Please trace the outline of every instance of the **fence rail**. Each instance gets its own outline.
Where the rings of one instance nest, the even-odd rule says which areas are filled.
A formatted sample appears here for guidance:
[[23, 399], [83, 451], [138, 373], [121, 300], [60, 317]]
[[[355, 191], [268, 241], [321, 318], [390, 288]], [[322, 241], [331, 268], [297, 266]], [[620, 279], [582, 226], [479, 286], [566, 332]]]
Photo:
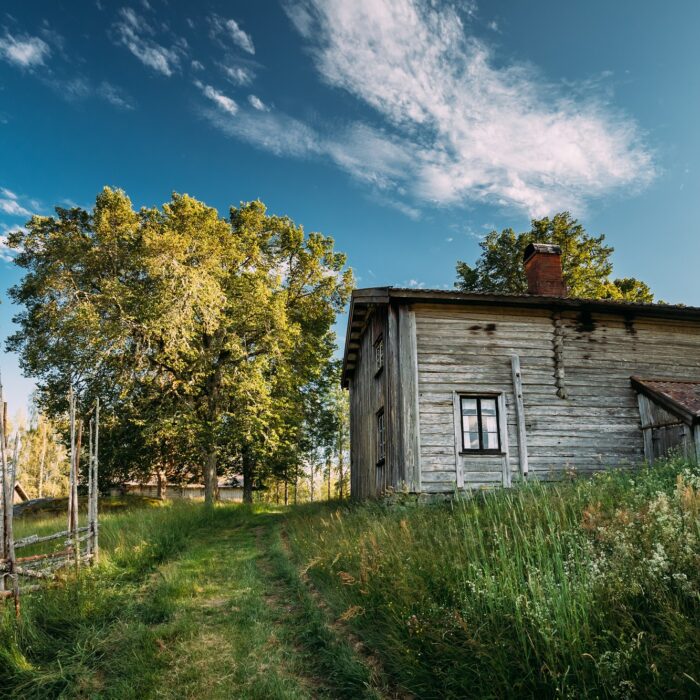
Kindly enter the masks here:
[[[78, 489], [83, 421], [76, 417], [76, 399], [72, 387], [69, 394], [70, 441], [70, 468], [67, 529], [45, 535], [31, 535], [18, 539], [14, 539], [14, 509], [13, 505], [20, 446], [19, 431], [15, 434], [13, 456], [9, 457], [8, 448], [9, 438], [8, 434], [7, 405], [3, 398], [2, 385], [0, 380], [0, 504], [2, 511], [0, 522], [0, 599], [13, 599], [16, 616], [20, 615], [20, 594], [39, 590], [42, 584], [35, 581], [52, 581], [60, 570], [72, 565], [77, 569], [84, 563], [94, 564], [97, 560], [99, 552], [98, 495], [99, 398], [90, 412], [88, 448], [88, 480], [87, 525], [80, 528]], [[57, 540], [64, 539], [64, 548], [58, 551], [18, 557], [16, 553], [19, 549]], [[85, 551], [81, 552], [81, 543], [85, 543]]]

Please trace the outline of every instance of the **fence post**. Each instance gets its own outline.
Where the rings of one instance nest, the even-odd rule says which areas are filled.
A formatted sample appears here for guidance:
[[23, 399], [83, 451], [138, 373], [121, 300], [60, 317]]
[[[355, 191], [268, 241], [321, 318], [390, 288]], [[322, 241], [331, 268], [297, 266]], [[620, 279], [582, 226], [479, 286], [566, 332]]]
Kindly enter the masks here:
[[[7, 556], [7, 540], [6, 535], [8, 518], [11, 517], [7, 505], [7, 484], [8, 480], [6, 452], [5, 430], [6, 418], [5, 404], [2, 400], [2, 386], [0, 382], [0, 449], [1, 485], [0, 502], [2, 506], [2, 514], [0, 548], [0, 559], [4, 568]], [[0, 573], [0, 591], [5, 591], [5, 575], [4, 570]]]
[[88, 456], [88, 536], [86, 542], [86, 553], [89, 557], [92, 553], [93, 527], [93, 440], [94, 418], [90, 418], [89, 425]]
[[13, 463], [9, 481], [9, 495], [7, 507], [9, 517], [7, 521], [9, 525], [5, 530], [7, 542], [6, 548], [9, 565], [9, 571], [11, 578], [16, 618], [20, 616], [20, 605], [19, 578], [16, 568], [16, 560], [14, 542], [13, 524], [14, 508], [14, 496], [19, 455], [20, 437], [18, 429], [15, 435], [15, 443], [13, 457]]
[[93, 460], [93, 507], [92, 511], [93, 515], [93, 541], [92, 546], [93, 562], [97, 562], [99, 555], [99, 531], [98, 510], [99, 488], [98, 468], [99, 460], [99, 429], [100, 407], [100, 401], [97, 397], [95, 407], [95, 430]]

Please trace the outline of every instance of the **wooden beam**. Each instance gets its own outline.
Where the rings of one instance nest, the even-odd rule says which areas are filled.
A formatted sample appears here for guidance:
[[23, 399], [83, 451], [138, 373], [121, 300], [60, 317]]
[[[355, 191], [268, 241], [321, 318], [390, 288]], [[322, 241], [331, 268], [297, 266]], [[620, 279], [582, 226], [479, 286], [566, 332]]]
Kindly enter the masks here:
[[512, 479], [510, 463], [509, 446], [509, 438], [507, 428], [508, 423], [507, 418], [507, 405], [505, 393], [498, 394], [499, 414], [499, 429], [503, 454], [503, 471], [502, 475], [504, 488], [512, 486]]
[[418, 369], [416, 324], [415, 313], [408, 305], [399, 305], [399, 367], [401, 402], [401, 438], [403, 446], [404, 467], [409, 491], [416, 493], [421, 489], [420, 438], [419, 412], [418, 401]]
[[519, 356], [515, 354], [511, 356], [511, 361], [513, 388], [515, 400], [516, 418], [518, 429], [519, 462], [520, 466], [520, 472], [523, 477], [527, 477], [529, 471], [527, 441], [526, 429], [524, 411], [522, 379]]
[[464, 472], [461, 455], [461, 451], [463, 438], [462, 433], [462, 420], [460, 400], [459, 394], [453, 390], [453, 408], [454, 430], [455, 467], [455, 473], [456, 485], [458, 489], [464, 488]]

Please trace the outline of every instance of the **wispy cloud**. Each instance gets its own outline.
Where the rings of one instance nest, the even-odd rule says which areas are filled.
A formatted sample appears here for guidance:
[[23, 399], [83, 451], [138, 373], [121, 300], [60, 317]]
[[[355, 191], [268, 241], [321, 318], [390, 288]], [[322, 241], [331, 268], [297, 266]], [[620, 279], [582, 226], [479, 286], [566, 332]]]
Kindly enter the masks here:
[[209, 100], [215, 103], [220, 110], [232, 116], [238, 113], [238, 106], [234, 100], [211, 86], [203, 84], [199, 81], [195, 81], [195, 84]]
[[7, 31], [4, 36], [0, 38], [0, 57], [10, 63], [23, 68], [31, 68], [43, 65], [50, 54], [50, 46], [42, 39], [35, 36], [14, 36]]
[[[32, 215], [32, 212], [24, 206], [26, 204], [32, 207], [36, 203], [18, 195], [8, 188], [0, 187], [0, 216], [13, 218], [20, 217], [26, 219]], [[10, 224], [5, 221], [0, 221], [0, 261], [7, 262], [11, 262], [18, 251], [10, 248], [7, 243], [9, 233], [24, 227], [16, 224]]]
[[232, 19], [224, 19], [217, 15], [211, 15], [210, 22], [214, 36], [226, 35], [238, 48], [254, 56], [255, 52], [254, 44], [251, 36], [242, 29], [236, 20]]
[[[7, 215], [21, 217], [31, 216], [31, 212], [24, 207], [18, 202], [16, 197], [0, 197], [0, 212], [1, 212]], [[6, 190], [2, 191], [6, 193]]]
[[124, 90], [104, 80], [97, 88], [97, 94], [103, 99], [114, 106], [126, 110], [131, 110], [135, 108], [131, 99]]
[[255, 76], [251, 68], [245, 66], [220, 64], [221, 68], [228, 80], [237, 86], [243, 86], [251, 84], [253, 81]]
[[0, 261], [8, 262], [12, 262], [12, 252], [7, 243], [7, 236], [3, 234], [0, 234]]
[[269, 107], [259, 98], [252, 94], [248, 96], [248, 101], [251, 106], [255, 109], [259, 111], [265, 111], [263, 112], [269, 111]]
[[580, 209], [587, 200], [615, 189], [644, 186], [655, 174], [653, 160], [634, 121], [611, 107], [602, 97], [596, 98], [550, 81], [528, 65], [497, 63], [489, 45], [469, 34], [468, 15], [474, 15], [472, 3], [467, 9], [417, 0], [294, 0], [287, 5], [288, 15], [310, 47], [319, 73], [329, 85], [346, 90], [370, 106], [386, 123], [387, 131], [372, 130], [374, 148], [370, 149], [361, 141], [345, 142], [343, 152], [334, 154], [335, 160], [358, 176], [356, 162], [370, 150], [372, 163], [370, 179], [405, 190], [411, 197], [440, 204], [462, 204], [468, 201], [484, 201], [521, 208], [536, 216], [565, 208]]
[[226, 135], [244, 140], [280, 156], [308, 157], [321, 155], [326, 151], [317, 132], [302, 121], [281, 113], [264, 112], [249, 109], [241, 111], [235, 118], [222, 114], [221, 110], [204, 110], [203, 115]]
[[119, 11], [119, 19], [114, 26], [117, 42], [124, 46], [145, 65], [162, 74], [169, 77], [179, 69], [181, 56], [185, 53], [186, 42], [179, 40], [169, 48], [162, 45], [153, 38], [155, 31], [151, 25], [131, 8], [125, 7]]

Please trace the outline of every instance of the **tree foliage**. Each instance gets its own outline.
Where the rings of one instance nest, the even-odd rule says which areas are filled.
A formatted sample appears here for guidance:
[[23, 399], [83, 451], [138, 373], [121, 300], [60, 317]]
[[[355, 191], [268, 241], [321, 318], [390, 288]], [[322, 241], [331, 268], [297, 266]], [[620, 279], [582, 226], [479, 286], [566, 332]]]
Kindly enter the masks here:
[[572, 297], [621, 300], [636, 302], [653, 302], [653, 295], [648, 285], [634, 278], [610, 279], [613, 269], [611, 258], [614, 249], [605, 243], [605, 235], [591, 236], [569, 212], [563, 212], [551, 217], [532, 221], [530, 231], [517, 233], [512, 229], [505, 229], [501, 232], [491, 231], [480, 244], [481, 256], [473, 267], [462, 261], [457, 261], [457, 286], [460, 290], [506, 294], [527, 294], [527, 282], [523, 265], [524, 252], [528, 245], [535, 242], [555, 244], [561, 247], [564, 280]]
[[32, 217], [25, 230], [11, 234], [8, 242], [19, 251], [14, 262], [26, 271], [21, 283], [11, 290], [12, 299], [24, 308], [16, 317], [21, 329], [8, 340], [8, 348], [19, 352], [24, 372], [37, 378], [42, 405], [50, 412], [64, 411], [68, 385], [76, 385], [85, 408], [99, 395], [105, 408], [104, 450], [112, 470], [146, 472], [154, 467], [195, 479], [202, 470], [208, 501], [215, 497], [217, 473], [242, 468], [248, 497], [266, 459], [294, 442], [297, 419], [310, 387], [324, 373], [336, 344], [332, 326], [351, 289], [352, 276], [330, 238], [317, 233], [308, 234], [288, 218], [270, 215], [259, 200], [231, 208], [228, 219], [221, 218], [216, 210], [188, 196], [176, 194], [163, 207], [134, 210], [125, 192], [106, 188], [98, 195], [93, 211], [57, 208], [54, 217]]

